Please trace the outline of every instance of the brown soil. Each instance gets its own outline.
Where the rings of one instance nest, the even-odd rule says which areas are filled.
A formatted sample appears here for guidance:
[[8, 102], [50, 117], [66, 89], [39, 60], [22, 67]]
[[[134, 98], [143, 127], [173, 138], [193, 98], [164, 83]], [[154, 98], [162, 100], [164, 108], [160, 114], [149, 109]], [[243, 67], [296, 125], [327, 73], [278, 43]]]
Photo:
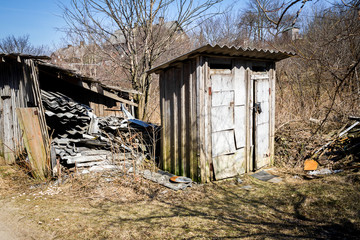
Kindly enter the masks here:
[[35, 222], [23, 217], [21, 217], [22, 215], [19, 208], [14, 207], [12, 203], [1, 199], [0, 204], [0, 240], [18, 240], [41, 239], [53, 239], [52, 235], [47, 233], [39, 227], [39, 223], [35, 223]]

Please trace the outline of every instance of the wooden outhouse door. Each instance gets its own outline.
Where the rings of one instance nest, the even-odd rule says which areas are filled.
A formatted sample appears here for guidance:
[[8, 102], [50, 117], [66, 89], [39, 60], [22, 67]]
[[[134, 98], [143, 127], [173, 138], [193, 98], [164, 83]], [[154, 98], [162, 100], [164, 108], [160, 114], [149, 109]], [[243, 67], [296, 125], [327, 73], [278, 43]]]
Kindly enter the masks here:
[[270, 163], [270, 82], [268, 74], [265, 71], [264, 74], [252, 74], [251, 78], [253, 82], [253, 98], [254, 96], [253, 105], [253, 130], [254, 162], [254, 170], [258, 169]]
[[270, 163], [270, 93], [270, 80], [268, 71], [252, 72], [251, 75], [247, 75], [248, 71], [244, 67], [244, 62], [238, 61], [234, 61], [231, 69], [209, 69], [211, 86], [210, 90], [211, 100], [211, 113], [210, 117], [211, 127], [211, 150], [215, 179], [222, 179], [232, 177], [245, 172], [255, 170], [261, 168]]
[[211, 91], [211, 114], [210, 118], [211, 124], [211, 135], [212, 161], [214, 169], [215, 179], [222, 179], [232, 177], [245, 172], [246, 165], [245, 150], [245, 122], [243, 118], [245, 113], [245, 106], [242, 102], [237, 100], [236, 91], [237, 86], [234, 80], [234, 72], [229, 69], [210, 69]]

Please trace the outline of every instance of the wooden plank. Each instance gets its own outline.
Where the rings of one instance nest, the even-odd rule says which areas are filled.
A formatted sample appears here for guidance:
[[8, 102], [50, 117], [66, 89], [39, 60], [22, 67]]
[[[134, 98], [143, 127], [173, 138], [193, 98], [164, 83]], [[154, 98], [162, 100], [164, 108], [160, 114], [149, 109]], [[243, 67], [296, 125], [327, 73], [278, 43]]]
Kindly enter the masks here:
[[235, 125], [234, 129], [235, 133], [235, 137], [236, 147], [237, 149], [242, 148], [246, 146], [246, 109], [245, 105], [241, 106], [235, 106], [234, 109], [234, 125]]
[[234, 107], [232, 106], [218, 106], [216, 107], [212, 107], [212, 112], [211, 117], [212, 125], [211, 123], [212, 128], [212, 132], [224, 131], [225, 130], [234, 129]]
[[165, 120], [166, 122], [165, 117], [165, 86], [164, 81], [166, 80], [164, 74], [163, 70], [162, 72], [160, 72], [159, 80], [160, 98], [160, 112], [161, 122], [160, 141], [160, 168], [164, 169], [164, 164], [166, 152], [165, 149], [166, 144], [165, 143]]
[[[95, 166], [104, 165], [108, 165], [110, 164], [109, 161], [96, 161], [94, 162], [90, 162], [80, 163], [76, 163], [76, 167], [88, 167]], [[121, 167], [120, 165], [119, 167]]]
[[229, 73], [231, 74], [224, 75], [217, 73], [216, 74], [214, 69], [211, 69], [210, 75], [211, 73], [212, 88], [212, 92], [223, 91], [233, 91], [234, 89], [231, 72]]
[[246, 78], [246, 73], [245, 66], [246, 66], [244, 62], [239, 60], [236, 60], [234, 64], [233, 72], [234, 76], [234, 87], [235, 95], [234, 100], [235, 106], [241, 105], [245, 105], [246, 103], [246, 95], [247, 91]]
[[186, 127], [187, 129], [186, 120], [187, 113], [186, 110], [186, 95], [185, 93], [186, 89], [185, 82], [187, 81], [184, 79], [189, 77], [189, 76], [185, 69], [187, 64], [186, 63], [184, 64], [183, 62], [180, 75], [180, 105], [181, 103], [180, 112], [180, 133], [180, 144], [181, 146], [180, 151], [180, 155], [181, 163], [180, 161], [181, 167], [180, 165], [181, 171], [181, 175], [186, 176], [188, 176], [186, 170], [186, 146], [187, 142], [186, 135]]
[[252, 112], [253, 102], [253, 87], [250, 75], [251, 73], [249, 63], [247, 63], [247, 66], [245, 74], [246, 74], [246, 121], [246, 172], [248, 172], [252, 171], [253, 161], [252, 153], [253, 149], [252, 136], [253, 135], [252, 128], [252, 116], [253, 110]]
[[197, 123], [198, 147], [197, 152], [200, 154], [199, 159], [201, 182], [206, 182], [206, 166], [205, 143], [205, 121], [204, 117], [205, 107], [206, 107], [204, 103], [205, 93], [205, 89], [204, 68], [204, 60], [201, 56], [196, 59], [197, 63], [197, 69], [196, 67], [197, 77], [197, 90], [196, 88], [197, 94]]
[[13, 123], [12, 113], [13, 109], [11, 105], [11, 98], [7, 98], [3, 99], [3, 113], [4, 121], [3, 119], [4, 129], [4, 136], [3, 140], [4, 148], [4, 157], [7, 164], [13, 164], [15, 161], [15, 148], [13, 139], [14, 139], [13, 131], [13, 127], [14, 121]]
[[274, 164], [274, 149], [275, 141], [274, 143], [275, 133], [275, 128], [276, 118], [275, 120], [276, 106], [275, 100], [276, 98], [276, 77], [275, 64], [274, 62], [271, 66], [271, 69], [269, 74], [270, 78], [270, 84], [271, 88], [270, 93], [270, 139], [270, 155], [271, 161], [270, 159], [270, 164]]
[[20, 108], [16, 109], [19, 122], [21, 128], [23, 132], [23, 138], [24, 142], [28, 155], [30, 166], [32, 170], [31, 174], [38, 179], [45, 180], [48, 173], [49, 167], [48, 163], [49, 161], [46, 152], [44, 144], [43, 137], [40, 126], [38, 115], [38, 108]]
[[213, 141], [212, 148], [212, 156], [213, 158], [221, 155], [228, 154], [236, 152], [234, 136], [234, 130], [226, 130], [228, 131], [213, 132], [212, 135], [212, 143]]
[[234, 104], [234, 95], [236, 96], [232, 90], [227, 90], [229, 91], [213, 92], [213, 90], [211, 94], [212, 96], [212, 105], [213, 107], [220, 106], [229, 106], [233, 104]]
[[204, 111], [205, 138], [205, 142], [206, 164], [206, 181], [209, 182], [212, 180], [212, 173], [210, 170], [210, 165], [212, 165], [212, 142], [211, 135], [212, 131], [211, 122], [211, 112], [212, 114], [211, 108], [212, 108], [211, 104], [212, 100], [211, 85], [210, 73], [209, 71], [208, 60], [207, 58], [203, 61], [205, 61], [204, 71], [205, 85], [205, 91], [204, 104], [205, 106]]
[[[3, 99], [0, 95], [0, 165], [6, 165], [6, 162], [4, 156], [4, 146], [3, 142], [4, 134], [4, 124], [3, 119], [4, 121], [3, 110], [4, 102], [3, 104]], [[0, 81], [2, 80], [1, 78]], [[1, 88], [0, 90], [1, 93]], [[0, 86], [1, 87], [1, 84]]]
[[243, 173], [245, 173], [246, 166], [246, 161], [244, 161], [245, 157], [245, 148], [242, 148], [237, 151], [233, 154], [218, 156], [213, 159], [213, 163], [216, 181], [217, 180], [233, 177]]
[[[32, 89], [32, 95], [30, 91], [25, 94], [30, 95], [32, 96], [34, 104], [38, 107], [38, 115], [39, 121], [42, 137], [43, 142], [45, 147], [46, 155], [50, 157], [50, 143], [46, 121], [45, 116], [44, 108], [42, 103], [41, 92], [39, 84], [39, 78], [37, 66], [36, 68], [34, 62], [32, 59], [26, 59], [24, 64], [23, 65], [23, 70], [25, 78], [30, 78], [29, 81], [30, 84]], [[50, 167], [50, 158], [47, 159], [47, 163]]]
[[170, 98], [171, 95], [169, 89], [170, 72], [166, 70], [165, 75], [164, 83], [165, 95], [165, 104], [164, 112], [165, 124], [164, 128], [165, 132], [164, 137], [165, 150], [164, 159], [164, 170], [169, 171], [170, 171], [171, 167], [170, 160], [171, 162], [170, 155], [171, 151], [171, 147], [170, 143], [171, 139], [170, 135], [171, 131], [171, 120], [170, 122], [171, 117]]
[[176, 110], [177, 108], [176, 117], [176, 164], [176, 170], [175, 174], [177, 175], [181, 175], [183, 174], [182, 167], [182, 160], [181, 155], [182, 145], [181, 147], [182, 141], [181, 118], [182, 118], [182, 107], [181, 103], [182, 103], [181, 95], [182, 75], [182, 70], [181, 66], [180, 66], [175, 69], [175, 76], [176, 82], [175, 86], [176, 90], [175, 92], [176, 98], [176, 106], [177, 104]]
[[[105, 96], [129, 105], [137, 107], [139, 105], [131, 101], [120, 97], [115, 94], [103, 89], [101, 90], [103, 91], [99, 91], [98, 88], [91, 88], [86, 82], [80, 81], [79, 84], [81, 86], [84, 88], [96, 93], [101, 94]], [[73, 84], [73, 82], [69, 81], [69, 82]]]
[[170, 71], [172, 72], [172, 76], [170, 81], [171, 83], [171, 126], [172, 124], [171, 133], [172, 138], [171, 145], [171, 150], [172, 154], [171, 161], [171, 172], [177, 175], [178, 175], [178, 168], [177, 164], [178, 152], [178, 138], [177, 140], [178, 132], [177, 126], [178, 124], [178, 111], [177, 96], [176, 92], [177, 92], [176, 86], [177, 87], [176, 81], [177, 77], [176, 68], [171, 68]]
[[184, 160], [183, 165], [184, 171], [186, 176], [191, 178], [190, 170], [191, 162], [191, 145], [192, 147], [191, 140], [191, 110], [190, 112], [191, 106], [191, 93], [190, 86], [192, 75], [190, 71], [191, 69], [191, 62], [189, 61], [184, 64], [184, 92], [185, 98], [184, 100], [185, 104], [184, 108], [185, 108], [185, 132], [185, 162]]
[[191, 87], [190, 92], [192, 97], [191, 98], [191, 126], [190, 124], [191, 132], [191, 178], [196, 181], [198, 180], [198, 148], [197, 146], [198, 142], [197, 127], [198, 129], [197, 122], [197, 90], [196, 92], [198, 82], [198, 78], [196, 72], [196, 61], [193, 61], [192, 64], [191, 73], [192, 71], [192, 76], [190, 85]]
[[87, 156], [75, 156], [67, 159], [67, 164], [71, 164], [82, 163], [96, 161], [103, 161], [107, 159], [107, 155], [91, 155]]

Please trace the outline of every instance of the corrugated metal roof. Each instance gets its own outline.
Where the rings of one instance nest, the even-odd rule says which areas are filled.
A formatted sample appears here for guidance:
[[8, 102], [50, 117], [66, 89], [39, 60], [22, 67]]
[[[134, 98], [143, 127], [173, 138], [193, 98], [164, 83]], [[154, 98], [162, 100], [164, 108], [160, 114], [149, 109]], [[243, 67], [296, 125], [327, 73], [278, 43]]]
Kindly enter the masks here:
[[148, 73], [151, 73], [171, 67], [175, 63], [180, 62], [199, 54], [214, 55], [221, 56], [238, 57], [251, 58], [253, 59], [279, 61], [286, 58], [297, 55], [295, 53], [291, 52], [275, 50], [266, 49], [248, 48], [229, 46], [223, 45], [225, 46], [213, 45], [207, 44], [207, 45], [200, 47], [174, 59], [160, 65], [149, 70]]

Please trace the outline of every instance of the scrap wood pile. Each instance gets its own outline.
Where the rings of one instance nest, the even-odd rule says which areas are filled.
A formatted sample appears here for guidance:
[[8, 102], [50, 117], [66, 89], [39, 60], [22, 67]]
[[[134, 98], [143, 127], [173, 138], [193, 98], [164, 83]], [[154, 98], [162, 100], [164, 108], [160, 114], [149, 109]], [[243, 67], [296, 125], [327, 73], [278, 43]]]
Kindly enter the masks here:
[[311, 126], [304, 122], [297, 122], [293, 121], [285, 125], [281, 128], [276, 131], [275, 140], [275, 147], [276, 165], [284, 167], [298, 167], [302, 166], [303, 160], [307, 154], [315, 149], [318, 144], [322, 145], [321, 144], [321, 139], [315, 139], [315, 141], [308, 142], [311, 135]]
[[320, 165], [327, 168], [329, 173], [338, 170], [355, 169], [360, 168], [360, 117], [349, 117], [349, 119], [354, 121], [351, 125], [346, 127], [341, 133], [335, 136], [331, 140], [311, 154], [310, 158], [306, 160], [304, 166], [304, 170], [316, 170], [319, 164]]
[[42, 99], [45, 110], [46, 120], [52, 140], [51, 146], [52, 164], [55, 173], [60, 167], [55, 167], [58, 163], [70, 170], [76, 169], [84, 172], [91, 171], [100, 171], [110, 169], [128, 170], [135, 167], [134, 163], [139, 163], [149, 154], [153, 154], [158, 128], [157, 126], [132, 118], [131, 114], [122, 106], [124, 117], [98, 117], [93, 114], [91, 108], [85, 105], [78, 103], [64, 95], [59, 93], [42, 91]]

